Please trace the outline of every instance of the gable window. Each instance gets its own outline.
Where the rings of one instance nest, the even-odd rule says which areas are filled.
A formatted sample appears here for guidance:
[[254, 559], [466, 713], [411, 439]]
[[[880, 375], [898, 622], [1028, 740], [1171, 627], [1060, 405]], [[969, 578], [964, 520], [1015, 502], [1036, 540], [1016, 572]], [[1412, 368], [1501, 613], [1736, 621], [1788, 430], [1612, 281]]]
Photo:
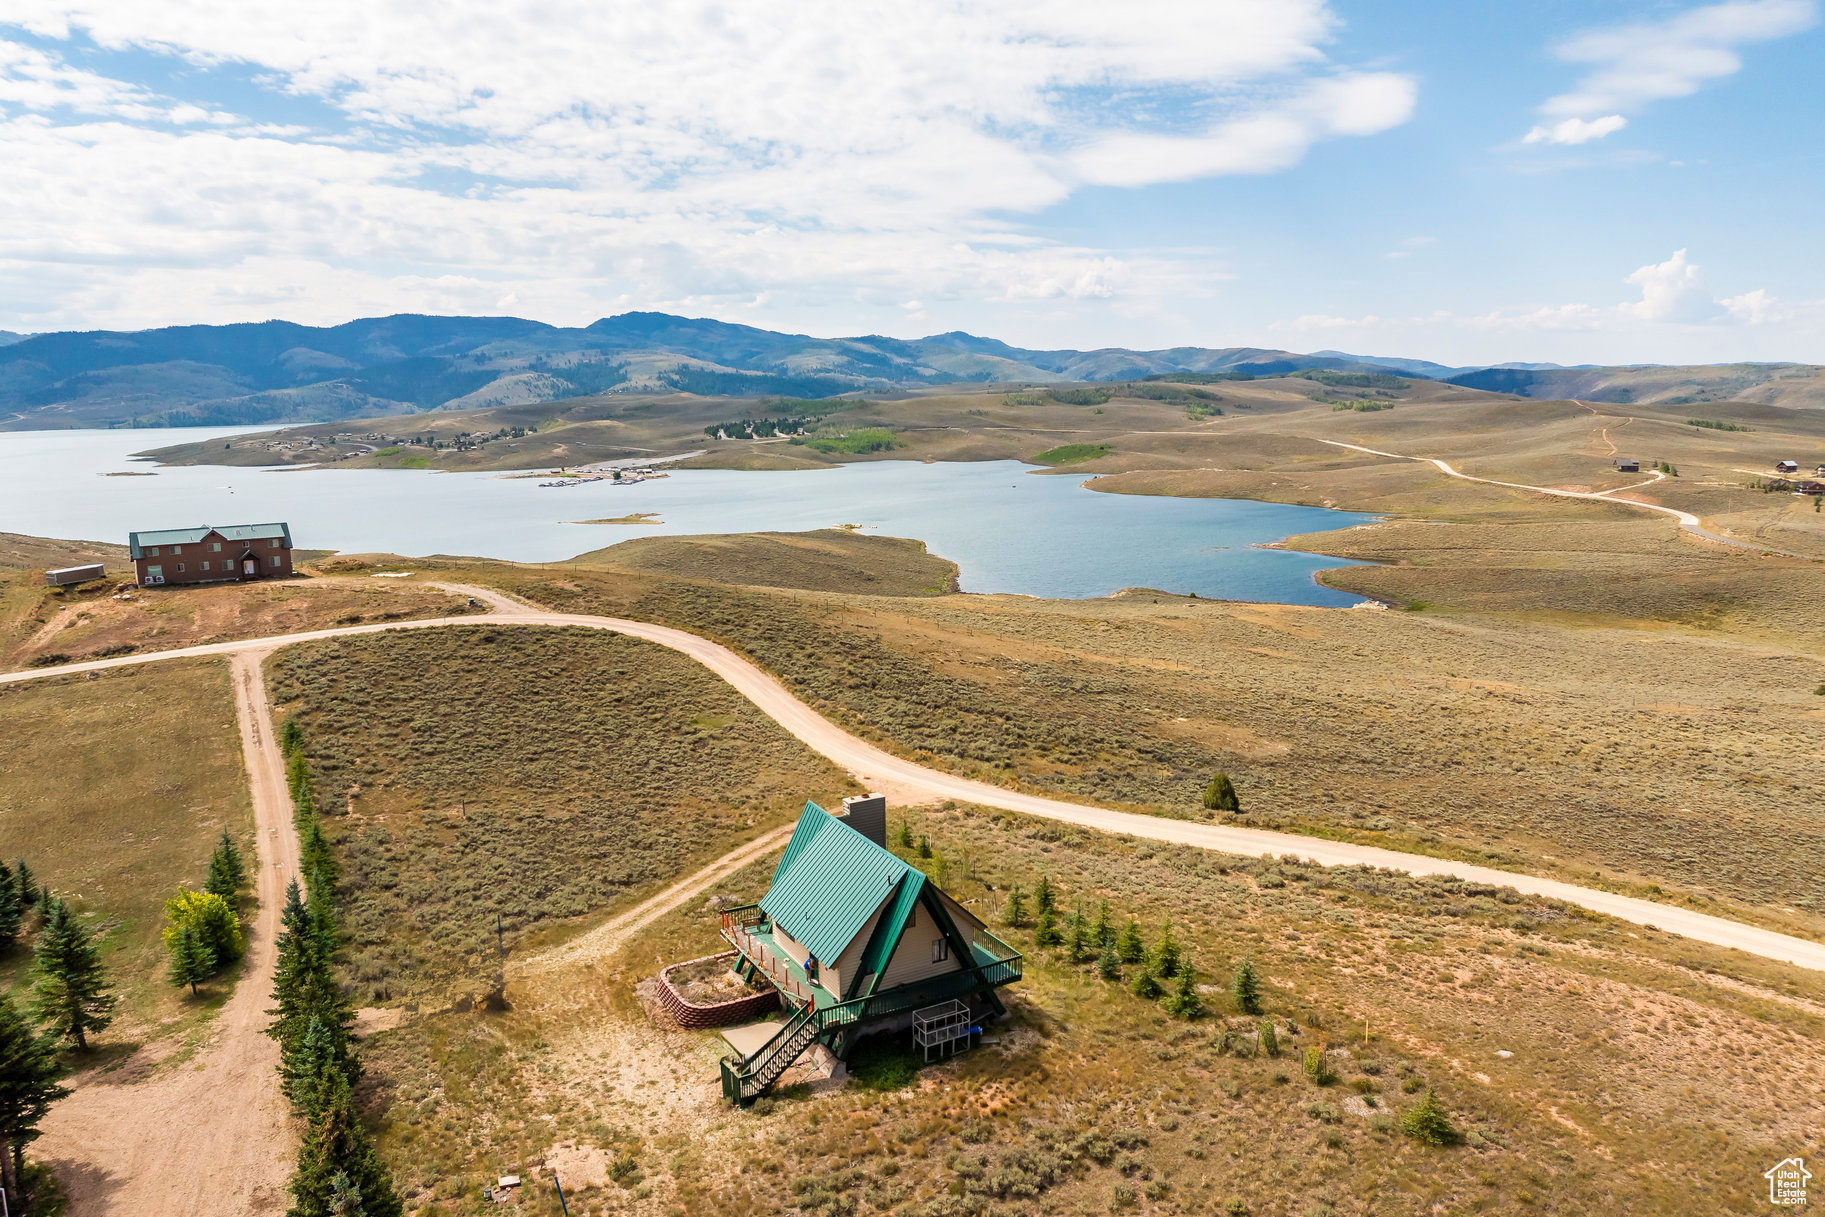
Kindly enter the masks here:
[[934, 963], [947, 961], [950, 957], [948, 940], [941, 936], [932, 941], [931, 958]]
[[209, 547], [210, 551], [215, 552], [220, 552], [222, 547], [221, 542], [210, 542]]

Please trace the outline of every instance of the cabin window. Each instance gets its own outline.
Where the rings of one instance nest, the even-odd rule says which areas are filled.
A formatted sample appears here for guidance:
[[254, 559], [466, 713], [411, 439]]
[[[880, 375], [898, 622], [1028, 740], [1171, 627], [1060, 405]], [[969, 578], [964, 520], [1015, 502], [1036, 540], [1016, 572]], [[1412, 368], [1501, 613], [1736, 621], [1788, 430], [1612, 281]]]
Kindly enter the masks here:
[[210, 562], [206, 560], [200, 563], [200, 568], [202, 571], [206, 571], [210, 570]]
[[274, 568], [281, 566], [281, 558], [277, 555], [273, 555], [269, 557], [269, 565]]
[[274, 538], [269, 540], [269, 548], [280, 548], [281, 543], [280, 539]]
[[176, 565], [176, 571], [179, 573], [185, 573], [185, 564], [180, 563]]
[[162, 566], [155, 564], [147, 566], [147, 577], [152, 580], [162, 580], [163, 576]]
[[[182, 554], [182, 545], [175, 545], [169, 548], [173, 556]], [[156, 550], [152, 551], [156, 554]]]
[[146, 551], [146, 556], [151, 557], [156, 557], [160, 556], [160, 551], [158, 547], [149, 547]]
[[949, 945], [948, 940], [941, 936], [933, 940], [931, 954], [932, 962], [936, 963], [948, 960], [949, 956]]
[[220, 542], [213, 542], [208, 544], [211, 552], [220, 552], [222, 547]]

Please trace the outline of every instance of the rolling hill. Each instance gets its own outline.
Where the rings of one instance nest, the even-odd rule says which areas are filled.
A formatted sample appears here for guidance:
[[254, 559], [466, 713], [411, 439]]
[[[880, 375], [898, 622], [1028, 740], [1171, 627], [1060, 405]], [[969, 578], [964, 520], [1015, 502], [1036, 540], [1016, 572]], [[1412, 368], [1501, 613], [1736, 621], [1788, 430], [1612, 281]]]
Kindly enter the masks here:
[[1332, 351], [1304, 354], [1259, 347], [1031, 350], [958, 331], [909, 340], [877, 336], [821, 338], [659, 313], [635, 311], [572, 329], [519, 318], [398, 315], [318, 328], [285, 322], [0, 336], [0, 429], [296, 423], [530, 405], [606, 393], [681, 392], [701, 396], [781, 396], [807, 398], [914, 390], [942, 384], [1116, 381], [1185, 373], [1273, 376], [1309, 369], [1387, 372], [1530, 397], [1578, 396], [1600, 401], [1744, 400], [1825, 406], [1822, 370], [1794, 365], [1733, 365], [1715, 368], [1553, 368], [1536, 365], [1460, 370], [1420, 360], [1358, 356]]

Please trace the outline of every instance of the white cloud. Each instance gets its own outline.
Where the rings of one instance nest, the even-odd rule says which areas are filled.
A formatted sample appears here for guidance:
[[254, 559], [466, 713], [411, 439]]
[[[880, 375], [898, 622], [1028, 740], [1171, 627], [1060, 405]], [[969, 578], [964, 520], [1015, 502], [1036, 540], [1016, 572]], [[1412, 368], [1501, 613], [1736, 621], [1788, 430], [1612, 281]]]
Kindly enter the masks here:
[[1625, 282], [1640, 287], [1642, 296], [1639, 301], [1619, 306], [1626, 315], [1649, 321], [1703, 321], [1715, 315], [1716, 305], [1702, 291], [1698, 267], [1689, 263], [1686, 249], [1679, 249], [1665, 262], [1643, 266], [1625, 278]]
[[1074, 164], [1085, 180], [1100, 184], [1136, 185], [1230, 174], [1274, 173], [1299, 162], [1313, 143], [1328, 136], [1374, 134], [1405, 122], [1412, 115], [1417, 89], [1411, 78], [1391, 73], [1346, 74], [1314, 82], [1301, 93], [1253, 113], [1226, 119], [1192, 135], [1116, 134], [1097, 141], [1076, 155]]
[[1757, 289], [1718, 301], [1735, 320], [1749, 325], [1764, 325], [1784, 318], [1778, 301], [1764, 289]]
[[1689, 96], [1711, 81], [1732, 75], [1742, 68], [1739, 47], [1788, 36], [1810, 27], [1818, 19], [1816, 0], [1734, 0], [1688, 10], [1668, 19], [1586, 31], [1553, 48], [1560, 60], [1590, 67], [1573, 90], [1548, 99], [1539, 109], [1543, 117], [1562, 121], [1535, 126], [1524, 139], [1529, 143], [1581, 143], [1613, 133], [1625, 126], [1624, 114], [1638, 113], [1652, 102]]
[[[618, 302], [694, 301], [701, 310], [743, 307], [765, 289], [806, 300], [865, 290], [888, 310], [904, 299], [1109, 299], [1201, 271], [1044, 241], [1014, 219], [1055, 204], [1086, 183], [1131, 185], [1288, 168], [1318, 140], [1367, 136], [1407, 120], [1415, 85], [1394, 73], [1353, 71], [1326, 56], [1338, 25], [1325, 0], [1154, 0], [1121, 6], [1030, 0], [987, 6], [943, 0], [764, 0], [746, 4], [549, 0], [533, 9], [476, 0], [328, 0], [320, 4], [148, 5], [136, 0], [12, 0], [6, 19], [54, 48], [75, 36], [114, 49], [182, 57], [187, 81], [206, 91], [212, 66], [268, 81], [270, 106], [244, 121], [196, 96], [178, 103], [21, 45], [0, 61], [0, 313], [33, 314], [34, 328], [73, 322], [154, 323], [262, 299], [258, 268], [293, 266], [310, 283], [398, 282], [397, 307], [427, 307], [471, 282], [478, 308], [513, 293], [535, 315], [583, 321]], [[64, 268], [40, 281], [4, 270], [48, 261]], [[59, 302], [51, 283], [92, 283]]]
[[1568, 118], [1551, 125], [1537, 125], [1528, 132], [1522, 141], [1529, 144], [1544, 143], [1560, 145], [1578, 145], [1606, 136], [1626, 127], [1628, 121], [1618, 114], [1591, 120]]

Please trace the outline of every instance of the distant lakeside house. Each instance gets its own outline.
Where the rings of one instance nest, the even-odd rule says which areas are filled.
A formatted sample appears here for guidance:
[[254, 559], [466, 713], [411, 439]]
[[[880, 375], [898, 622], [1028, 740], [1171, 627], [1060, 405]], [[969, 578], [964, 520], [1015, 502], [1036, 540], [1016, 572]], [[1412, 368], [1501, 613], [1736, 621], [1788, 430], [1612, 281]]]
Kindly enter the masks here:
[[1636, 473], [1640, 472], [1640, 462], [1638, 458], [1617, 457], [1614, 462], [1615, 471], [1621, 472]]
[[288, 577], [293, 573], [292, 544], [288, 523], [271, 523], [133, 532], [129, 534], [129, 549], [139, 587]]
[[764, 897], [756, 904], [727, 909], [722, 914], [722, 935], [735, 949], [737, 974], [774, 986], [789, 1017], [767, 1042], [751, 1053], [725, 1056], [721, 1067], [725, 1097], [744, 1105], [763, 1093], [801, 1054], [820, 1042], [840, 1059], [865, 1035], [912, 1029], [917, 1045], [945, 1052], [968, 1044], [986, 1019], [1006, 1013], [994, 990], [1021, 978], [1021, 955], [988, 931], [982, 921], [885, 847], [885, 798], [875, 795], [847, 800], [841, 816], [808, 802]]

